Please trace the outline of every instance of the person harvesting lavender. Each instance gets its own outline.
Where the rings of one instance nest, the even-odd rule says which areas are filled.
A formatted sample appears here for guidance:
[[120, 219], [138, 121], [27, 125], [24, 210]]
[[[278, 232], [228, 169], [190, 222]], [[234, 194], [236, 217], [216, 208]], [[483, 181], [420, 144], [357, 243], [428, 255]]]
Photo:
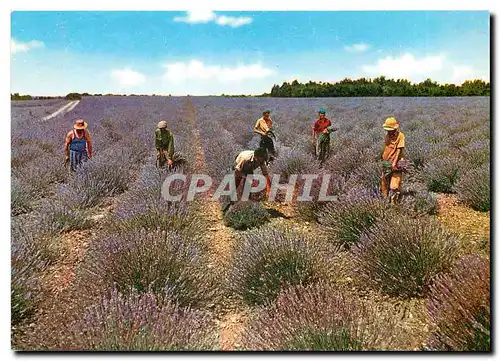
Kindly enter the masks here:
[[87, 131], [88, 123], [81, 119], [75, 121], [73, 129], [67, 133], [64, 146], [65, 158], [65, 167], [69, 164], [70, 170], [74, 172], [84, 162], [91, 158], [92, 158], [92, 143], [90, 133]]
[[168, 125], [166, 121], [160, 121], [157, 126], [157, 128], [155, 131], [155, 144], [157, 152], [157, 167], [164, 167], [167, 162], [169, 167], [174, 162], [172, 161], [174, 152], [174, 138], [172, 133], [168, 128], [167, 130]]
[[[270, 173], [267, 164], [269, 155], [266, 149], [261, 146], [254, 151], [250, 150], [244, 150], [237, 155], [235, 159], [235, 165], [233, 166], [235, 183], [235, 189], [238, 195], [241, 195], [248, 175], [254, 174], [254, 172], [257, 168], [261, 168], [262, 174], [266, 180], [266, 196], [269, 196], [271, 187]], [[223, 212], [224, 213], [234, 204], [237, 202], [231, 201], [224, 207]]]
[[270, 156], [269, 159], [271, 162], [275, 153], [274, 143], [271, 137], [274, 137], [273, 128], [273, 121], [270, 117], [270, 110], [263, 110], [263, 116], [256, 121], [254, 128], [254, 134], [260, 134], [261, 136], [259, 147], [267, 149]]
[[326, 160], [329, 155], [330, 149], [330, 133], [337, 130], [332, 124], [330, 120], [326, 116], [326, 111], [322, 108], [318, 110], [318, 118], [315, 122], [312, 128], [312, 142], [313, 148], [318, 159], [322, 163]]
[[398, 163], [402, 158], [405, 145], [405, 135], [400, 130], [398, 121], [393, 117], [388, 117], [383, 124], [383, 129], [387, 131], [384, 148], [382, 155], [383, 172], [381, 178], [381, 191], [383, 196], [387, 198], [388, 196], [390, 203], [395, 203], [399, 201], [400, 191], [402, 180], [402, 170], [398, 167]]

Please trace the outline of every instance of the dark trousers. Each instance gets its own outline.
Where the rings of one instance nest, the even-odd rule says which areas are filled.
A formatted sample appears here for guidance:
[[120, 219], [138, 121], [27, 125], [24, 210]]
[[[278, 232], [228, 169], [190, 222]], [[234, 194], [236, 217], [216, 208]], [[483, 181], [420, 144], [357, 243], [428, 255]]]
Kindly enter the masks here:
[[86, 150], [82, 152], [79, 152], [71, 150], [69, 151], [70, 159], [70, 168], [69, 166], [70, 171], [75, 172], [77, 169], [79, 167], [85, 162], [88, 160], [88, 155]]
[[269, 155], [275, 155], [275, 152], [274, 143], [272, 139], [270, 137], [261, 135], [261, 138], [259, 146], [260, 147], [267, 149]]

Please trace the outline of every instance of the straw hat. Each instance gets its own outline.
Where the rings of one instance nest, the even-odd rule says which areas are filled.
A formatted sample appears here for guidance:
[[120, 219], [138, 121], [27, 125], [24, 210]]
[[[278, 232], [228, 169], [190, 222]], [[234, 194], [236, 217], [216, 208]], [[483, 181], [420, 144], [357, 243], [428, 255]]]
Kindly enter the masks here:
[[74, 125], [74, 129], [79, 130], [83, 130], [87, 128], [88, 124], [84, 120], [80, 119], [76, 120]]
[[167, 128], [167, 122], [165, 121], [160, 121], [157, 126], [160, 129]]
[[399, 125], [397, 120], [393, 117], [390, 117], [386, 119], [383, 125], [384, 130], [388, 131], [392, 131], [399, 128]]

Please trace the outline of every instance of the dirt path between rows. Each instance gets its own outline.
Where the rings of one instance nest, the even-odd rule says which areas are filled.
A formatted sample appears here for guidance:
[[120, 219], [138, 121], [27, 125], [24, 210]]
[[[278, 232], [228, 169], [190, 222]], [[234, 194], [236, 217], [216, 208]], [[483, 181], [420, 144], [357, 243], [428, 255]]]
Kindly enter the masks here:
[[80, 101], [79, 100], [75, 100], [68, 103], [51, 114], [42, 118], [43, 121], [49, 120], [57, 116], [61, 115], [61, 116], [71, 111], [78, 105]]
[[[233, 245], [235, 235], [231, 229], [224, 225], [222, 211], [218, 202], [210, 201], [210, 194], [205, 194], [202, 199], [201, 206], [204, 210], [200, 214], [208, 226], [207, 235], [212, 253], [212, 265], [215, 272], [220, 275], [225, 275], [230, 264]], [[228, 298], [224, 300], [223, 308], [218, 312], [217, 319], [219, 327], [219, 345], [220, 349], [225, 351], [237, 349], [240, 343], [241, 335], [248, 317], [248, 309], [235, 300]], [[183, 118], [188, 120], [193, 130], [194, 141], [196, 149], [195, 168], [198, 173], [203, 174], [207, 174], [205, 156], [198, 127], [197, 126], [195, 108], [190, 99], [186, 99], [183, 108]]]
[[439, 208], [437, 217], [443, 226], [460, 238], [461, 252], [464, 254], [471, 254], [477, 252], [489, 257], [490, 239], [490, 212], [479, 212], [467, 207], [460, 203], [455, 195], [441, 194], [438, 198], [438, 206]]

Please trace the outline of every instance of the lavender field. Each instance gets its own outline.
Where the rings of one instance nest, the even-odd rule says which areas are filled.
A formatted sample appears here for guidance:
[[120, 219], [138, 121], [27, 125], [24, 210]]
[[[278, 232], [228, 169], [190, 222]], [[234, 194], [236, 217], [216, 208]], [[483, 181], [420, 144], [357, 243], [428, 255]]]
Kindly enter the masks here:
[[[383, 350], [490, 351], [490, 97], [420, 98], [292, 98], [128, 97], [84, 97], [72, 111], [45, 121], [41, 119], [69, 102], [62, 100], [12, 102], [11, 205], [11, 281], [12, 347], [17, 350]], [[283, 202], [269, 202], [262, 193], [222, 214], [223, 201], [215, 202], [201, 193], [193, 202], [168, 202], [161, 196], [161, 184], [170, 173], [209, 174], [216, 184], [229, 172], [239, 151], [257, 148], [259, 139], [252, 134], [253, 125], [267, 107], [275, 124], [277, 157], [269, 168], [286, 183], [292, 174], [320, 174], [310, 193], [318, 195], [322, 177], [330, 176], [329, 194], [337, 195], [336, 201]], [[380, 195], [381, 154], [385, 134], [381, 124], [391, 114], [397, 118], [406, 137], [405, 158], [409, 160], [408, 172], [404, 175], [401, 204], [389, 205]], [[88, 121], [95, 156], [73, 175], [64, 167], [64, 138], [76, 119]], [[330, 156], [321, 168], [311, 147], [311, 128], [320, 107], [339, 130], [332, 135]], [[159, 120], [166, 120], [175, 137], [175, 169], [168, 171], [155, 167], [154, 131]], [[185, 193], [187, 185], [177, 182], [173, 188]], [[299, 180], [296, 194], [304, 186]]]

